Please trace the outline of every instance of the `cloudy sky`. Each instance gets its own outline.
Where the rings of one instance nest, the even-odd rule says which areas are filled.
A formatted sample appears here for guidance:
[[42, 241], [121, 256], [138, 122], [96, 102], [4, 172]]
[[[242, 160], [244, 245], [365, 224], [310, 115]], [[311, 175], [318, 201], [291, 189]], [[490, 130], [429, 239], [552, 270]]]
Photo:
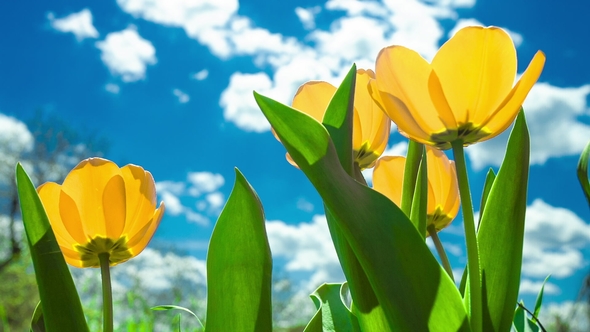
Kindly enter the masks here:
[[[390, 0], [374, 1], [340, 0], [321, 1], [203, 0], [138, 0], [84, 1], [60, 0], [34, 3], [13, 1], [0, 3], [0, 128], [5, 141], [26, 145], [31, 136], [20, 122], [29, 120], [39, 108], [64, 119], [81, 132], [93, 132], [109, 139], [110, 149], [106, 157], [120, 164], [135, 163], [154, 173], [160, 198], [166, 202], [167, 212], [151, 246], [155, 248], [175, 247], [201, 261], [205, 258], [208, 240], [218, 214], [228, 196], [234, 180], [234, 166], [239, 168], [257, 191], [266, 210], [268, 232], [276, 265], [301, 283], [301, 289], [310, 290], [324, 281], [340, 281], [342, 277], [325, 223], [321, 201], [301, 172], [289, 165], [284, 158], [284, 148], [271, 136], [269, 125], [253, 102], [252, 89], [288, 104], [299, 85], [310, 80], [326, 80], [336, 85], [354, 61], [361, 68], [372, 68], [380, 48], [397, 43], [414, 49], [430, 60], [441, 44], [459, 28], [468, 25], [495, 25], [507, 29], [516, 43], [521, 73], [538, 49], [547, 55], [546, 68], [524, 104], [532, 138], [531, 167], [521, 296], [531, 306], [542, 281], [549, 274], [553, 275], [546, 289], [547, 301], [558, 304], [575, 298], [584, 276], [589, 272], [590, 214], [574, 174], [579, 153], [590, 138], [590, 83], [588, 5], [575, 1], [554, 1], [496, 0]], [[474, 197], [479, 197], [487, 169], [501, 164], [506, 134], [493, 140], [467, 148]], [[441, 234], [456, 272], [466, 263], [460, 217]], [[395, 132], [391, 133], [389, 154], [405, 153], [405, 139]]]

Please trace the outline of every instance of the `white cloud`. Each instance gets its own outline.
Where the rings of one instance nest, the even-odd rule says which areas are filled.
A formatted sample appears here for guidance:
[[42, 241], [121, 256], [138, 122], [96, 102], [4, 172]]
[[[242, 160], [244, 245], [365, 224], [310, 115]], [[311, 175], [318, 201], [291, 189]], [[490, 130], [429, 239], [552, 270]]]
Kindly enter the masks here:
[[[519, 293], [522, 294], [530, 294], [537, 295], [541, 289], [542, 285], [543, 285], [543, 281], [533, 281], [529, 279], [523, 279], [520, 284]], [[551, 282], [546, 282], [544, 289], [544, 294], [549, 295], [553, 295], [560, 294], [561, 292], [560, 288]]]
[[142, 38], [132, 25], [126, 29], [118, 32], [109, 33], [104, 40], [96, 43], [96, 47], [101, 50], [101, 59], [109, 69], [112, 75], [121, 76], [124, 82], [133, 82], [145, 78], [145, 74], [147, 65], [152, 65], [156, 63], [155, 49], [151, 42]]
[[206, 69], [204, 69], [192, 75], [192, 78], [199, 81], [204, 80], [208, 77], [209, 73], [210, 72]]
[[256, 104], [252, 92], [253, 90], [261, 93], [266, 90], [269, 90], [272, 84], [270, 79], [265, 73], [249, 74], [235, 73], [231, 75], [229, 86], [221, 93], [220, 104], [224, 109], [224, 117], [226, 121], [232, 122], [239, 128], [247, 131], [262, 132], [270, 130], [270, 125]]
[[217, 173], [205, 172], [190, 172], [187, 176], [188, 182], [193, 186], [189, 190], [192, 195], [197, 196], [203, 193], [209, 193], [214, 191], [218, 189], [224, 185], [225, 181], [222, 175]]
[[[0, 183], [5, 183], [14, 177], [14, 169], [18, 161], [21, 161], [23, 155], [32, 150], [34, 145], [34, 138], [32, 134], [24, 123], [17, 119], [0, 113], [0, 175]], [[25, 169], [29, 169], [28, 165], [23, 165]]]
[[321, 7], [320, 6], [316, 6], [314, 7], [307, 8], [297, 7], [295, 8], [295, 12], [297, 16], [306, 30], [311, 30], [315, 28], [315, 16], [321, 11]]
[[51, 26], [56, 30], [66, 33], [73, 33], [79, 41], [80, 41], [86, 38], [98, 38], [99, 34], [95, 27], [93, 25], [92, 20], [93, 20], [91, 11], [88, 9], [84, 9], [79, 12], [74, 13], [62, 18], [55, 18], [54, 14], [50, 13], [48, 16]]
[[165, 1], [143, 0], [116, 0], [122, 10], [136, 17], [167, 26], [180, 27], [184, 29], [188, 36], [197, 40], [201, 43], [209, 47], [212, 52], [221, 57], [227, 57], [230, 52], [225, 33], [233, 16], [236, 15], [239, 5], [237, 0], [171, 0]]
[[540, 199], [536, 199], [527, 209], [526, 213], [525, 232], [523, 254], [523, 275], [543, 278], [550, 274], [556, 278], [568, 277], [578, 270], [584, 268], [587, 264], [581, 251], [590, 244], [590, 226], [572, 212], [564, 208], [552, 207]]
[[312, 219], [312, 223], [301, 223], [297, 225], [288, 225], [281, 221], [267, 221], [266, 226], [270, 247], [274, 257], [284, 258], [287, 262], [285, 267], [287, 271], [312, 272], [311, 276], [303, 287], [308, 294], [324, 282], [335, 282], [344, 281], [344, 277], [331, 238], [326, 221], [325, 216], [316, 215]]
[[[216, 218], [225, 202], [224, 195], [218, 191], [225, 183], [223, 175], [209, 172], [188, 172], [187, 177], [187, 182], [165, 181], [156, 182], [156, 190], [166, 205], [167, 212], [173, 216], [184, 216], [188, 222], [192, 222], [202, 226], [208, 226], [211, 222], [211, 218]], [[195, 211], [191, 206], [194, 206], [199, 212]], [[195, 203], [186, 204], [189, 200]]]
[[[579, 121], [578, 118], [590, 115], [586, 99], [590, 94], [590, 84], [575, 88], [564, 88], [553, 86], [547, 83], [537, 83], [530, 92], [523, 106], [525, 111], [531, 139], [531, 164], [543, 164], [550, 158], [577, 155], [583, 150], [590, 134], [590, 126]], [[498, 137], [485, 142], [476, 144], [466, 149], [474, 169], [478, 170], [487, 165], [500, 166], [503, 157], [508, 136], [508, 131]]]
[[118, 94], [120, 91], [120, 86], [116, 84], [113, 83], [109, 83], [105, 85], [105, 90], [113, 94]]
[[586, 313], [590, 312], [590, 303], [566, 301], [562, 303], [555, 303], [543, 304], [539, 319], [548, 331], [558, 331], [558, 327], [554, 325], [557, 317], [562, 324], [566, 324], [570, 331], [590, 331], [590, 316]]
[[190, 96], [182, 91], [178, 89], [174, 89], [173, 91], [173, 95], [174, 95], [178, 98], [178, 102], [182, 104], [186, 103], [190, 101]]

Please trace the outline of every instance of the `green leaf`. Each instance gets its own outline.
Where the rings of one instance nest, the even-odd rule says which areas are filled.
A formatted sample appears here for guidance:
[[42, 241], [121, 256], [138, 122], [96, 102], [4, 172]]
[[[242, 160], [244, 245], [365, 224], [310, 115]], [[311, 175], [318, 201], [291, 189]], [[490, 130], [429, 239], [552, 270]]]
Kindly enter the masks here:
[[496, 177], [496, 175], [492, 168], [490, 168], [487, 173], [482, 194], [482, 196], [480, 204], [479, 219], [478, 228], [479, 230], [479, 226], [481, 223], [481, 218], [482, 218], [485, 207], [491, 188]]
[[16, 168], [16, 178], [22, 217], [35, 272], [46, 331], [50, 332], [57, 331], [88, 331], [80, 300], [67, 265], [55, 237], [40, 199], [34, 186], [26, 172], [19, 163]]
[[520, 304], [516, 309], [514, 313], [514, 327], [517, 332], [537, 332], [541, 329], [533, 321], [528, 318], [526, 313], [524, 309], [524, 305], [521, 301]]
[[478, 238], [482, 276], [483, 308], [483, 325], [484, 331], [508, 331], [512, 323], [514, 311], [519, 289], [522, 258], [528, 176], [530, 143], [524, 112], [520, 111], [509, 139], [504, 160], [490, 190], [485, 206], [478, 232]]
[[420, 234], [425, 238], [426, 234], [427, 213], [428, 203], [427, 205], [428, 195], [427, 163], [427, 162], [425, 149], [422, 149], [422, 155], [418, 170], [417, 177], [415, 184], [414, 196], [412, 200], [412, 205], [410, 213], [411, 219], [412, 222]]
[[590, 182], [588, 176], [588, 170], [590, 154], [590, 141], [583, 151], [579, 160], [577, 168], [577, 172], [578, 178], [589, 205], [590, 205]]
[[[383, 313], [376, 296], [361, 265], [329, 209], [325, 208], [328, 225], [343, 271], [349, 285], [352, 299], [355, 304], [355, 313], [364, 331], [372, 331], [385, 332], [390, 330], [386, 318], [381, 314]], [[328, 131], [334, 143], [341, 165], [348, 175], [355, 177], [359, 182], [364, 183], [364, 179], [357, 165], [353, 165], [352, 130], [352, 124], [354, 104], [354, 93], [356, 77], [356, 66], [353, 65], [332, 98], [323, 120], [323, 124]]]
[[405, 166], [404, 169], [404, 176], [402, 188], [401, 207], [402, 211], [409, 217], [411, 213], [412, 204], [418, 175], [419, 167], [424, 151], [424, 145], [411, 140], [409, 140]]
[[272, 263], [270, 250], [266, 234], [263, 208], [256, 193], [238, 169], [236, 169], [236, 181], [229, 198], [215, 225], [211, 238], [207, 258], [207, 311], [206, 328], [208, 332], [223, 331], [272, 331], [271, 293], [271, 281]]
[[537, 322], [537, 319], [539, 316], [542, 305], [543, 298], [544, 292], [544, 288], [547, 282], [550, 277], [550, 275], [548, 275], [545, 279], [539, 292], [536, 301], [532, 319], [533, 322]]
[[324, 283], [310, 296], [315, 304], [317, 311], [312, 319], [305, 328], [304, 332], [345, 332], [360, 331], [356, 318], [346, 306], [342, 300], [341, 296], [342, 290], [346, 287], [346, 283], [340, 284], [332, 284]]
[[180, 306], [174, 305], [158, 305], [160, 306], [155, 306], [151, 308], [151, 310], [158, 311], [177, 310], [181, 310], [187, 312], [196, 318], [202, 329], [203, 328], [205, 327], [199, 318], [195, 313], [188, 309]]
[[43, 314], [41, 306], [41, 302], [39, 302], [35, 308], [31, 321], [31, 326], [30, 331], [33, 332], [45, 332], [45, 325], [43, 317]]
[[366, 274], [392, 330], [409, 331], [450, 331], [469, 330], [467, 316], [459, 293], [454, 284], [433, 256], [415, 227], [402, 211], [386, 197], [356, 181], [342, 168], [335, 148], [326, 129], [319, 123], [309, 116], [254, 92], [258, 104], [292, 157], [314, 186], [331, 212]]

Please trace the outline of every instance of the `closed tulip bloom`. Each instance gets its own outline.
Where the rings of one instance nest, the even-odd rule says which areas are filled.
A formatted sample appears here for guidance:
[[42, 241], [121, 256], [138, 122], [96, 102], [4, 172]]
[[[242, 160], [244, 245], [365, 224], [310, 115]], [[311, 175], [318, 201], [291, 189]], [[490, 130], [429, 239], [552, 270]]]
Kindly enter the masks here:
[[[449, 225], [456, 216], [459, 210], [460, 202], [456, 172], [454, 162], [449, 160], [442, 151], [430, 147], [426, 147], [428, 186], [427, 217], [427, 227], [433, 224], [437, 232]], [[373, 185], [374, 189], [385, 195], [397, 205], [401, 206], [402, 188], [406, 158], [395, 156], [386, 156], [379, 159], [376, 164], [373, 175]]]
[[113, 162], [100, 158], [91, 158], [82, 161], [68, 174], [62, 185], [51, 182], [45, 183], [37, 189], [66, 262], [76, 267], [100, 267], [99, 254], [107, 254], [111, 266], [121, 263], [139, 254], [148, 244], [160, 222], [165, 208], [163, 203], [157, 208], [155, 185], [152, 175], [139, 166], [129, 165], [120, 168]]
[[370, 83], [371, 95], [378, 100], [386, 113], [397, 125], [402, 134], [418, 142], [444, 149], [451, 148], [451, 142], [460, 141], [465, 146], [493, 138], [508, 128], [515, 118], [529, 92], [538, 79], [544, 66], [545, 57], [541, 50], [537, 52], [518, 82], [514, 85], [517, 69], [517, 58], [514, 43], [505, 31], [496, 27], [471, 27], [462, 28], [440, 48], [430, 64], [416, 52], [403, 46], [392, 46], [382, 49], [377, 58], [376, 65], [376, 79]]
[[[371, 70], [358, 69], [356, 76], [353, 122], [353, 139], [354, 161], [363, 169], [373, 167], [376, 161], [386, 148], [390, 132], [391, 121], [369, 94], [368, 87], [369, 80], [374, 78], [376, 74]], [[325, 81], [310, 81], [301, 86], [294, 97], [292, 107], [311, 116], [321, 123], [327, 108], [337, 88]], [[287, 161], [296, 166], [291, 158], [287, 153]]]

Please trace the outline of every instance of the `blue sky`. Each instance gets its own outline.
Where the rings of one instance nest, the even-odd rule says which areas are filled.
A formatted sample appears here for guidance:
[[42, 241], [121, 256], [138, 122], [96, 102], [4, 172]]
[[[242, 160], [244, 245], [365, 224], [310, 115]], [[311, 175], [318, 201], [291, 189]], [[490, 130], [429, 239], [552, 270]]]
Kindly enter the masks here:
[[[203, 261], [213, 224], [233, 185], [234, 167], [238, 167], [256, 189], [265, 208], [271, 245], [277, 265], [302, 282], [301, 287], [307, 292], [323, 281], [338, 281], [342, 278], [330, 244], [320, 199], [301, 172], [284, 161], [284, 148], [275, 140], [252, 98], [252, 89], [288, 104], [299, 85], [310, 80], [326, 80], [336, 85], [354, 61], [360, 68], [372, 68], [379, 49], [395, 43], [415, 49], [429, 60], [455, 29], [469, 24], [494, 25], [507, 29], [517, 45], [520, 74], [537, 50], [543, 50], [548, 58], [543, 73], [524, 105], [532, 137], [532, 151], [524, 261], [521, 295], [530, 306], [546, 274], [553, 275], [546, 292], [546, 302], [562, 303], [574, 299], [585, 275], [589, 271], [590, 213], [574, 174], [578, 156], [590, 137], [590, 83], [588, 5], [578, 1], [531, 1], [451, 0], [318, 1], [204, 0], [147, 0], [85, 1], [62, 0], [47, 2], [4, 2], [0, 4], [0, 113], [15, 119], [1, 117], [0, 125], [16, 127], [17, 121], [28, 121], [39, 107], [64, 119], [81, 132], [94, 132], [109, 139], [110, 149], [106, 157], [122, 165], [129, 163], [140, 164], [155, 176], [160, 196], [167, 204], [167, 212], [151, 245], [155, 248], [175, 246]], [[476, 210], [486, 170], [501, 163], [506, 134], [493, 140], [467, 148]], [[460, 216], [441, 236], [450, 253], [452, 266], [459, 270], [466, 261]], [[392, 131], [389, 154], [405, 153], [405, 139]]]

